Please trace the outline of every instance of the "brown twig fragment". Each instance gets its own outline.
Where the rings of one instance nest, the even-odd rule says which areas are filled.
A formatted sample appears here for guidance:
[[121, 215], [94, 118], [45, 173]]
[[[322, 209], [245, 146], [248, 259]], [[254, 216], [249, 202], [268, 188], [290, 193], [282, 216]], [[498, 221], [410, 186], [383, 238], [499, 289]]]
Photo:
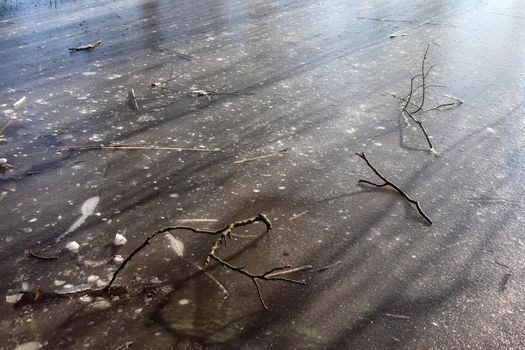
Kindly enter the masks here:
[[15, 119], [11, 118], [0, 128], [0, 135], [4, 135], [3, 134], [8, 127], [15, 121], [13, 120]]
[[138, 101], [135, 94], [133, 87], [129, 92], [128, 94], [130, 102], [132, 105], [134, 109], [138, 111], [139, 109]]
[[404, 197], [407, 201], [416, 206], [416, 208], [420, 214], [429, 224], [433, 224], [433, 222], [424, 212], [421, 207], [419, 202], [413, 199], [409, 196], [401, 189], [396, 185], [385, 178], [369, 161], [364, 153], [355, 153], [361, 158], [362, 158], [378, 177], [382, 179], [385, 182], [382, 184], [378, 184], [365, 180], [359, 180], [358, 183], [365, 183], [377, 187], [382, 187], [389, 186], [393, 188]]
[[[273, 281], [281, 281], [298, 284], [304, 285], [307, 283], [303, 280], [296, 280], [277, 276], [285, 273], [278, 273], [282, 270], [293, 270], [293, 272], [298, 271], [297, 269], [293, 269], [289, 266], [285, 266], [281, 267], [273, 268], [261, 274], [254, 274], [248, 271], [245, 267], [241, 267], [235, 266], [231, 264], [220, 258], [213, 253], [209, 256], [223, 266], [233, 271], [235, 271], [250, 278], [253, 282], [256, 288], [260, 302], [264, 309], [268, 310], [268, 308], [264, 301], [258, 280]], [[285, 272], [290, 273], [292, 272]]]
[[132, 251], [123, 261], [114, 273], [110, 281], [101, 291], [108, 291], [120, 273], [131, 260], [137, 254], [148, 245], [153, 238], [160, 234], [175, 230], [188, 230], [193, 232], [219, 236], [215, 241], [204, 263], [204, 267], [213, 259], [224, 267], [237, 272], [248, 277], [252, 280], [256, 287], [259, 299], [264, 308], [268, 309], [263, 299], [258, 280], [277, 281], [281, 281], [299, 284], [305, 284], [305, 281], [291, 279], [281, 276], [287, 274], [307, 269], [312, 267], [308, 265], [295, 268], [288, 266], [273, 268], [261, 274], [253, 274], [244, 267], [240, 267], [233, 265], [217, 256], [216, 254], [220, 246], [224, 243], [227, 238], [231, 238], [231, 235], [234, 228], [249, 225], [258, 222], [264, 223], [266, 227], [266, 233], [272, 229], [271, 221], [262, 213], [256, 216], [248, 219], [233, 222], [221, 229], [217, 230], [199, 229], [188, 226], [169, 226], [161, 229], [149, 235], [144, 242]]
[[32, 257], [43, 260], [53, 260], [58, 259], [58, 256], [44, 256], [39, 254], [32, 251], [32, 249], [29, 249], [28, 252]]
[[91, 50], [95, 48], [101, 44], [102, 42], [102, 40], [97, 40], [95, 43], [82, 46], [78, 47], [69, 48], [69, 50], [74, 52], [77, 51], [82, 51]]
[[196, 148], [179, 147], [159, 146], [145, 146], [122, 144], [114, 145], [98, 145], [88, 146], [70, 147], [59, 150], [62, 151], [75, 151], [98, 150], [102, 149], [119, 150], [165, 150], [183, 152], [222, 152], [222, 149]]
[[342, 261], [338, 261], [336, 262], [323, 267], [316, 270], [318, 272], [323, 272], [336, 266], [342, 263], [340, 262]]

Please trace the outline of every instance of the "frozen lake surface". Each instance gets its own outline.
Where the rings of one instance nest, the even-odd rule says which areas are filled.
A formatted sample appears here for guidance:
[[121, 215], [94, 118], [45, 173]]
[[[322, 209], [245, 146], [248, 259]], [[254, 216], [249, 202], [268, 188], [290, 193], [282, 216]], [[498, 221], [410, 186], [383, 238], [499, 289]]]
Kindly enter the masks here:
[[[0, 159], [0, 295], [0, 349], [126, 349], [525, 349], [524, 197], [525, 191], [525, 9], [521, 0], [485, 1], [214, 0], [80, 0], [74, 1], [0, 0]], [[152, 233], [171, 224], [214, 229], [264, 213], [274, 226], [268, 234], [260, 223], [237, 228], [227, 246], [218, 250], [219, 257], [258, 274], [283, 265], [312, 267], [282, 276], [306, 281], [306, 286], [278, 281], [259, 281], [268, 312], [263, 309], [251, 279], [212, 262], [205, 272], [201, 266], [216, 238], [180, 229], [156, 236], [119, 274], [114, 286], [127, 286], [125, 294], [97, 296], [87, 292], [106, 286], [119, 264]], [[429, 44], [424, 69], [434, 66], [426, 77], [424, 108], [418, 114], [439, 157], [431, 153], [421, 130], [402, 115], [399, 98], [410, 93], [410, 78], [416, 76], [411, 109], [422, 102], [421, 74], [423, 57]], [[356, 152], [363, 152], [380, 173], [416, 199], [435, 224], [429, 225], [412, 205], [390, 187], [378, 188], [357, 183], [361, 179], [382, 183]], [[19, 292], [37, 287], [47, 298], [35, 296], [35, 303], [16, 303]], [[95, 43], [103, 41], [92, 50], [72, 51], [67, 49]], [[28, 250], [56, 259], [45, 260], [29, 255]]]

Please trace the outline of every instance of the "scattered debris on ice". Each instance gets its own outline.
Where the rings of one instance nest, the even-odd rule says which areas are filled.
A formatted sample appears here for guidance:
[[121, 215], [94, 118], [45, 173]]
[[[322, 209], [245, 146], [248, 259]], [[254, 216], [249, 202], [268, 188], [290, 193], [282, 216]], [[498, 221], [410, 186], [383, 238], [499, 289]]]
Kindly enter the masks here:
[[114, 241], [114, 245], [119, 246], [125, 245], [127, 242], [127, 241], [126, 237], [119, 233], [118, 232], [115, 236]]
[[72, 252], [78, 252], [80, 248], [80, 244], [75, 241], [70, 241], [72, 242], [67, 243], [65, 247], [67, 249]]

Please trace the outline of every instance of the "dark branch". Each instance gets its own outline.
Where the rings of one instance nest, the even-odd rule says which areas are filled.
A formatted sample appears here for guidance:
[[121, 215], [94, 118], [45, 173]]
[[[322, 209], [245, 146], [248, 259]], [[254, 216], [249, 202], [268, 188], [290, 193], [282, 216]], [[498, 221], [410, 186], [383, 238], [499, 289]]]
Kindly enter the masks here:
[[421, 207], [419, 202], [413, 199], [409, 196], [401, 189], [396, 185], [385, 178], [369, 161], [364, 153], [356, 153], [359, 157], [363, 159], [367, 164], [374, 172], [376, 175], [384, 181], [384, 184], [380, 185], [375, 184], [366, 180], [359, 180], [360, 183], [367, 183], [378, 187], [389, 186], [393, 188], [405, 198], [409, 202], [415, 205], [417, 209], [420, 214], [429, 224], [433, 224], [433, 222], [423, 211]]

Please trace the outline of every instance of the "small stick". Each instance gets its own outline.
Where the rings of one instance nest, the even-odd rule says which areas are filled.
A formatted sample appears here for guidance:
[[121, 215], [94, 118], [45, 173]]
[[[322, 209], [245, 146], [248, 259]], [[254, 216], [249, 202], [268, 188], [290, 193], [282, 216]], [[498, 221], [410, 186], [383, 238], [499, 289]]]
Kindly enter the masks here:
[[398, 22], [409, 23], [413, 23], [416, 21], [412, 20], [408, 20], [392, 19], [378, 18], [366, 17], [362, 17], [360, 16], [356, 18], [359, 19], [363, 19], [376, 21], [387, 22]]
[[8, 127], [13, 123], [14, 119], [12, 118], [10, 118], [2, 127], [1, 129], [0, 127], [0, 135], [4, 135], [3, 134]]
[[69, 50], [74, 52], [76, 51], [80, 51], [91, 50], [95, 48], [101, 44], [102, 42], [102, 40], [97, 40], [95, 43], [78, 47], [69, 48]]
[[175, 147], [168, 147], [146, 146], [140, 146], [128, 145], [122, 144], [124, 145], [101, 145], [87, 146], [71, 147], [60, 150], [63, 151], [77, 151], [92, 150], [107, 149], [130, 150], [166, 150], [184, 152], [222, 152], [221, 149], [195, 148]]
[[129, 91], [129, 95], [128, 93], [131, 102], [135, 110], [139, 110], [138, 100], [137, 99], [133, 88]]
[[32, 251], [32, 249], [29, 249], [28, 251], [30, 255], [31, 256], [38, 259], [47, 260], [53, 260], [58, 259], [58, 256], [43, 256], [39, 254]]
[[329, 269], [334, 267], [342, 263], [340, 262], [342, 261], [338, 261], [334, 263], [318, 269], [315, 271], [320, 272], [322, 272]]
[[248, 277], [252, 280], [257, 290], [258, 296], [262, 306], [266, 311], [268, 308], [264, 301], [258, 280], [275, 281], [277, 280], [292, 283], [304, 285], [307, 283], [303, 280], [296, 280], [278, 276], [277, 272], [281, 270], [288, 270], [292, 267], [288, 266], [273, 268], [259, 275], [250, 273], [245, 267], [241, 267], [235, 266], [225, 261], [213, 253], [209, 256], [223, 266], [233, 271], [235, 271]]
[[[257, 222], [264, 222], [268, 232], [272, 227], [268, 218], [264, 214], [260, 214], [255, 217], [248, 219], [234, 222], [221, 229], [214, 231], [206, 229], [199, 229], [188, 226], [169, 226], [161, 229], [149, 235], [144, 242], [140, 245], [122, 262], [114, 273], [111, 280], [103, 290], [108, 290], [116, 279], [121, 270], [123, 270], [129, 261], [145, 247], [149, 244], [150, 240], [156, 236], [163, 233], [174, 230], [188, 230], [197, 233], [202, 233], [212, 235], [216, 235], [221, 234], [212, 247], [210, 255], [214, 253], [222, 243], [224, 239], [230, 235], [232, 230], [236, 227], [248, 225]], [[208, 261], [209, 257], [205, 259]]]
[[240, 164], [244, 163], [258, 160], [276, 156], [283, 154], [288, 152], [288, 148], [283, 148], [285, 149], [282, 149], [277, 152], [265, 155], [263, 155], [251, 158], [244, 159], [242, 160], [234, 161], [233, 164]]
[[384, 315], [388, 317], [394, 318], [405, 319], [411, 319], [411, 317], [403, 315], [395, 314], [385, 313]]
[[407, 110], [404, 110], [403, 113], [404, 113], [410, 117], [419, 127], [422, 131], [426, 139], [429, 146], [431, 152], [435, 153], [435, 151], [428, 134], [421, 121], [416, 119], [413, 115], [412, 113]]
[[23, 96], [23, 97], [16, 101], [13, 105], [14, 108], [17, 108], [23, 105], [27, 99], [26, 96]]
[[307, 210], [305, 211], [304, 211], [300, 213], [295, 215], [295, 213], [291, 218], [290, 216], [289, 221], [292, 221], [299, 218], [300, 217], [308, 213], [309, 211]]
[[365, 180], [359, 180], [358, 183], [366, 183], [376, 187], [382, 187], [389, 186], [393, 188], [405, 198], [409, 202], [415, 205], [418, 211], [423, 218], [431, 225], [433, 222], [424, 212], [421, 207], [419, 202], [413, 199], [409, 196], [402, 190], [396, 185], [385, 178], [369, 161], [364, 153], [355, 153], [361, 158], [362, 158], [378, 177], [382, 179], [385, 182], [382, 184], [378, 184]]
[[511, 277], [511, 273], [506, 273], [502, 278], [499, 284], [499, 288], [500, 292], [502, 292], [506, 290], [509, 279]]
[[288, 274], [300, 271], [312, 269], [312, 265], [304, 265], [302, 266], [296, 267], [294, 268], [290, 267], [281, 271], [271, 272], [273, 273], [269, 273], [265, 276], [270, 277], [274, 277]]

